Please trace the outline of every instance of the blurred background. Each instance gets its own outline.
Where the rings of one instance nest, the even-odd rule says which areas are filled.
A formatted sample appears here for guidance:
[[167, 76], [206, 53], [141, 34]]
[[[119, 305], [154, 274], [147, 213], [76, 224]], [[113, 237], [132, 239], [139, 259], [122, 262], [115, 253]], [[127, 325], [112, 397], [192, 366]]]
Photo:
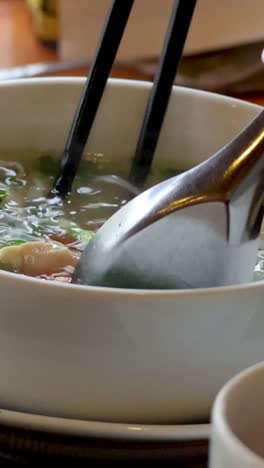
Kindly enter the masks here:
[[[0, 0], [0, 26], [1, 34], [0, 57], [0, 79], [11, 79], [20, 77], [60, 75], [86, 75], [110, 4], [110, 0]], [[264, 0], [198, 0], [184, 52], [176, 79], [177, 84], [231, 95], [264, 104], [264, 53]], [[168, 22], [173, 0], [135, 0], [135, 4], [112, 71], [111, 76], [125, 78], [152, 80], [158, 63], [158, 59]]]

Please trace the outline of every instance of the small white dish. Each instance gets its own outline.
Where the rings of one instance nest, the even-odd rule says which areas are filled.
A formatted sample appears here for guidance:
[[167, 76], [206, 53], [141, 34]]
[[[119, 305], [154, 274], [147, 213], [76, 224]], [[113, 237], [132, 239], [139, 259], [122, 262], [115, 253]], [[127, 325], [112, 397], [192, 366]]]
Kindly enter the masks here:
[[216, 397], [213, 405], [211, 417], [212, 423], [212, 435], [210, 443], [209, 462], [210, 468], [264, 468], [264, 449], [263, 438], [264, 416], [263, 396], [264, 388], [264, 362], [263, 360], [253, 366], [251, 366], [238, 374], [228, 381], [218, 393]]

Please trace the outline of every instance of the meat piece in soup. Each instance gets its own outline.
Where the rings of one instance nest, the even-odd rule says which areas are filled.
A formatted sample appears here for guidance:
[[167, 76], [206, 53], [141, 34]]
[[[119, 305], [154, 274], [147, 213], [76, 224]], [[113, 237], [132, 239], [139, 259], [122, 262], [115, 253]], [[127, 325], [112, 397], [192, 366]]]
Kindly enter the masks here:
[[[71, 277], [80, 254], [99, 227], [116, 211], [127, 202], [124, 189], [121, 185], [110, 183], [111, 177], [96, 177], [114, 175], [126, 180], [130, 166], [125, 162], [109, 158], [100, 154], [87, 155], [81, 162], [81, 166], [75, 179], [71, 194], [63, 201], [57, 198], [51, 199], [46, 198], [58, 171], [59, 160], [56, 155], [21, 153], [16, 154], [2, 154], [0, 162], [0, 269], [44, 279], [66, 282], [71, 282]], [[177, 174], [179, 170], [171, 168], [171, 164], [164, 162], [162, 166], [152, 169], [145, 188]], [[255, 280], [264, 279], [263, 253], [260, 249], [255, 271]]]
[[16, 245], [4, 247], [0, 250], [0, 263], [5, 269], [31, 276], [50, 275], [67, 269], [72, 272], [77, 263], [78, 259], [77, 253], [61, 243], [50, 241], [31, 241]]

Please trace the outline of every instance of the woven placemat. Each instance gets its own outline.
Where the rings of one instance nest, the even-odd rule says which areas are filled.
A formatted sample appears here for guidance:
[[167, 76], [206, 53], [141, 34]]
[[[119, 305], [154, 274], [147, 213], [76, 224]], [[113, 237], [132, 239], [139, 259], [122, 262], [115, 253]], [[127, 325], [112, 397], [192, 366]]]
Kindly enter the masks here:
[[53, 461], [57, 463], [61, 462], [74, 467], [88, 466], [87, 462], [100, 463], [131, 461], [149, 461], [168, 465], [173, 463], [176, 467], [189, 468], [207, 468], [208, 440], [156, 441], [141, 441], [118, 439], [108, 439], [92, 437], [78, 437], [11, 427], [0, 425], [0, 462], [4, 466], [33, 466], [42, 467]]

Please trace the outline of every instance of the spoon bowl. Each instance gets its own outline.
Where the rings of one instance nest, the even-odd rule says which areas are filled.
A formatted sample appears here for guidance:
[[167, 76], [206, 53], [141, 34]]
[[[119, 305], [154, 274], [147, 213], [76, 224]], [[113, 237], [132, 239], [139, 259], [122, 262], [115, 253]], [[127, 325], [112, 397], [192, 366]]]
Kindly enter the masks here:
[[116, 213], [100, 229], [82, 254], [74, 275], [74, 283], [114, 287], [162, 289], [178, 289], [221, 286], [252, 281], [257, 256], [258, 238], [262, 222], [263, 211], [262, 206], [264, 191], [263, 179], [264, 163], [264, 110], [230, 143], [206, 161], [180, 175], [167, 180], [143, 192]]

